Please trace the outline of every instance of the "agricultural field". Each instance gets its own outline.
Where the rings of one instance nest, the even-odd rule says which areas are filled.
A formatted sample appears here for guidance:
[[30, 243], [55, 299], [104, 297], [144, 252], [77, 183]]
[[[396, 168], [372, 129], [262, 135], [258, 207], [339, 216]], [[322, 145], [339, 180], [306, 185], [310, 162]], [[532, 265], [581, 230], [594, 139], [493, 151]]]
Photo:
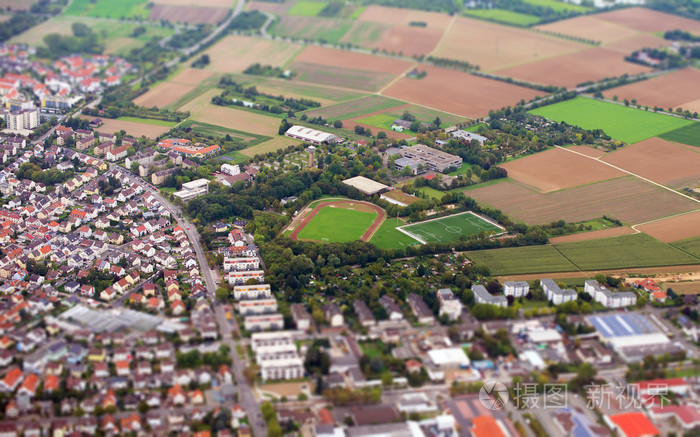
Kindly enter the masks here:
[[[461, 60], [478, 65], [483, 71], [492, 71], [501, 70], [530, 62], [579, 51], [589, 47], [582, 44], [530, 31], [469, 18], [458, 17], [443, 38], [433, 56]], [[464, 43], [469, 40], [469, 44]]]
[[109, 0], [72, 0], [64, 12], [65, 15], [75, 15], [119, 19], [129, 18], [144, 19], [148, 17], [149, 13], [146, 0], [120, 0], [116, 2]]
[[271, 137], [267, 136], [254, 134], [226, 127], [214, 125], [199, 121], [189, 119], [183, 122], [179, 125], [184, 128], [190, 128], [195, 131], [203, 134], [218, 137], [222, 137], [228, 134], [234, 139], [249, 144], [253, 147], [270, 140]]
[[[144, 136], [151, 139], [154, 139], [168, 131], [178, 123], [159, 120], [142, 119], [131, 117], [124, 117], [119, 119], [111, 119], [103, 118], [103, 125], [96, 129], [101, 132], [111, 133], [123, 130], [129, 135], [138, 138]], [[95, 117], [82, 116], [79, 118], [90, 120]]]
[[10, 43], [21, 43], [36, 46], [43, 46], [44, 36], [54, 33], [65, 36], [72, 35], [71, 25], [77, 22], [85, 24], [91, 28], [101, 39], [105, 46], [105, 52], [110, 54], [121, 55], [128, 53], [131, 49], [141, 47], [154, 37], [163, 38], [172, 34], [174, 30], [156, 25], [143, 24], [147, 32], [137, 37], [132, 37], [134, 29], [140, 25], [135, 23], [107, 21], [94, 18], [72, 16], [68, 17], [58, 16], [43, 22], [12, 38]]
[[446, 14], [416, 10], [405, 8], [393, 8], [374, 5], [369, 5], [358, 18], [359, 21], [382, 23], [390, 25], [403, 25], [408, 26], [412, 22], [425, 22], [427, 28], [446, 29], [449, 25], [452, 18]]
[[631, 176], [620, 178], [548, 193], [542, 193], [523, 184], [510, 180], [500, 180], [487, 186], [477, 186], [468, 190], [468, 195], [483, 204], [498, 208], [515, 220], [530, 224], [543, 224], [562, 219], [568, 222], [579, 222], [606, 215], [628, 224], [636, 224], [675, 214], [697, 209], [697, 203], [661, 188], [639, 180]]
[[640, 225], [636, 228], [653, 237], [665, 242], [669, 242], [681, 240], [700, 236], [700, 212], [694, 212], [686, 214], [679, 215], [656, 221], [646, 224]]
[[604, 164], [580, 155], [556, 148], [505, 163], [500, 166], [507, 170], [510, 178], [534, 187], [544, 192], [554, 191], [569, 188], [624, 176], [627, 174]]
[[392, 26], [380, 23], [356, 21], [339, 42], [352, 43], [370, 49], [399, 54], [406, 56], [427, 55], [435, 49], [443, 34], [444, 29], [402, 25]]
[[459, 240], [463, 238], [467, 238], [472, 235], [477, 235], [483, 232], [487, 234], [491, 233], [498, 234], [504, 231], [503, 227], [498, 226], [483, 218], [471, 212], [467, 212], [429, 220], [400, 227], [401, 232], [405, 233], [417, 240], [426, 243], [447, 243]]
[[630, 100], [636, 99], [638, 105], [647, 106], [651, 108], [658, 106], [664, 109], [681, 107], [692, 112], [700, 112], [700, 88], [694, 85], [700, 83], [700, 70], [690, 67], [685, 69], [662, 75], [638, 82], [611, 89], [604, 92], [606, 98], [611, 99], [616, 95], [620, 101], [625, 99]]
[[268, 136], [276, 136], [280, 121], [280, 118], [271, 117], [249, 111], [227, 107], [212, 105], [208, 105], [199, 111], [191, 115], [191, 120], [234, 129], [259, 135]]
[[340, 43], [350, 43], [372, 49], [377, 47], [377, 43], [387, 31], [393, 27], [388, 24], [361, 21], [357, 20], [341, 39]]
[[568, 150], [571, 150], [582, 154], [596, 158], [601, 156], [607, 153], [603, 150], [594, 148], [594, 147], [583, 145], [571, 145], [567, 146], [563, 146]]
[[300, 82], [294, 82], [244, 75], [246, 76], [234, 76], [234, 80], [240, 83], [244, 81], [240, 79], [255, 80], [251, 84], [256, 85], [257, 89], [262, 92], [277, 95], [283, 95], [287, 97], [302, 98], [306, 98], [320, 102], [323, 106], [329, 106], [337, 103], [359, 98], [366, 95], [358, 91], [349, 90], [304, 83]]
[[241, 72], [254, 63], [261, 63], [274, 66], [284, 66], [303, 48], [299, 45], [282, 41], [261, 39], [244, 36], [232, 35], [225, 37], [205, 52], [210, 56], [211, 62], [205, 70], [212, 70], [216, 72], [227, 73]]
[[13, 0], [0, 0], [0, 6], [3, 10], [7, 10], [8, 7], [12, 9], [12, 11], [26, 11], [30, 9], [32, 5], [38, 2], [38, 0], [25, 0], [21, 1]]
[[369, 240], [387, 215], [380, 207], [365, 202], [349, 201], [328, 201], [316, 203], [311, 211], [305, 210], [295, 228], [289, 236], [293, 239], [327, 242], [347, 242], [361, 239], [365, 241]]
[[674, 242], [671, 245], [683, 251], [700, 258], [700, 237], [691, 238]]
[[638, 31], [650, 33], [655, 32], [664, 32], [670, 30], [680, 29], [685, 30], [694, 34], [700, 34], [700, 22], [690, 19], [645, 8], [635, 7], [597, 14], [596, 18], [634, 29]]
[[421, 70], [425, 70], [427, 74], [423, 79], [417, 80], [404, 77], [382, 92], [383, 95], [407, 101], [416, 104], [469, 118], [479, 118], [487, 115], [490, 109], [513, 105], [522, 99], [529, 100], [534, 97], [543, 95], [544, 93], [534, 90], [514, 85], [456, 71], [432, 66], [421, 66]]
[[699, 259], [673, 247], [644, 234], [622, 236], [553, 245], [508, 248], [466, 252], [466, 256], [475, 263], [488, 266], [492, 275], [504, 275], [576, 271], [591, 271], [613, 269], [675, 265], [686, 265], [699, 263]]
[[605, 14], [595, 14], [597, 15], [580, 16], [541, 25], [536, 27], [536, 29], [557, 34], [570, 36], [600, 42], [604, 45], [608, 43], [639, 35], [639, 32], [628, 27], [620, 25], [598, 18]]
[[[282, 16], [279, 20], [275, 21], [270, 30], [272, 34], [282, 37], [288, 37], [296, 39], [323, 40], [332, 44], [337, 44], [353, 25], [353, 21], [318, 17], [296, 16]], [[310, 3], [319, 4], [325, 7], [325, 3], [308, 2]]]
[[466, 15], [477, 18], [479, 18], [517, 26], [526, 27], [537, 23], [541, 20], [537, 16], [500, 9], [471, 9], [466, 12]]
[[[203, 99], [203, 95], [218, 82], [218, 77], [214, 77], [214, 71], [185, 68], [166, 80], [154, 86], [145, 93], [134, 99], [134, 103], [144, 106], [149, 107], [155, 106], [160, 108], [169, 107], [179, 108], [182, 110], [193, 112], [194, 108], [189, 107], [184, 109], [180, 107], [196, 97]], [[212, 97], [221, 91], [216, 90], [210, 93], [204, 103], [209, 104]]]
[[387, 218], [378, 229], [369, 242], [381, 249], [404, 249], [411, 245], [420, 244], [419, 242], [407, 235], [395, 229], [405, 224], [403, 221], [399, 220], [397, 224], [397, 219]]
[[672, 43], [672, 41], [663, 39], [662, 37], [650, 34], [639, 34], [634, 36], [609, 43], [604, 47], [620, 52], [624, 57], [635, 51], [644, 48], [660, 48], [669, 47]]
[[222, 8], [191, 6], [176, 6], [157, 4], [151, 7], [148, 19], [156, 21], [165, 20], [173, 23], [202, 24], [216, 24], [222, 22], [230, 12], [230, 8]]
[[567, 11], [571, 11], [583, 13], [587, 12], [591, 10], [591, 8], [562, 1], [552, 0], [525, 0], [525, 2], [531, 4], [545, 8], [549, 8], [559, 12]]
[[673, 187], [680, 188], [688, 186], [694, 188], [700, 185], [700, 152], [659, 138], [651, 138], [642, 142], [627, 146], [605, 155], [602, 160], [658, 183]]
[[327, 4], [323, 2], [300, 0], [295, 3], [287, 12], [290, 15], [294, 16], [298, 16], [315, 17], [319, 12], [325, 8]]
[[636, 267], [647, 267], [692, 264], [700, 262], [700, 259], [685, 253], [645, 234], [632, 235], [555, 245], [556, 249], [561, 253], [581, 270], [589, 270]]
[[630, 143], [634, 143], [694, 123], [689, 120], [627, 107], [623, 105], [605, 102], [589, 98], [577, 97], [577, 98], [535, 109], [529, 112], [559, 122], [564, 121], [572, 125], [576, 125], [586, 129], [602, 129], [613, 138]]
[[511, 77], [529, 82], [561, 87], [574, 88], [579, 84], [589, 81], [597, 81], [608, 77], [619, 76], [625, 74], [634, 75], [651, 71], [651, 68], [637, 64], [626, 62], [622, 53], [605, 47], [596, 47], [545, 59], [497, 71], [499, 75]]
[[488, 267], [491, 275], [500, 275], [534, 273], [566, 272], [579, 270], [576, 266], [565, 258], [551, 245], [542, 245], [540, 246], [533, 246], [475, 251], [465, 252], [466, 257], [476, 264]]
[[692, 146], [700, 147], [700, 123], [693, 123], [693, 124], [659, 135], [660, 137], [669, 141], [672, 141]]
[[310, 117], [316, 117], [321, 116], [324, 118], [332, 120], [344, 120], [360, 116], [365, 114], [372, 113], [393, 108], [404, 104], [404, 102], [386, 97], [375, 95], [370, 95], [353, 100], [333, 105], [306, 111], [304, 113]]
[[557, 237], [553, 237], [549, 240], [551, 244], [557, 244], [574, 242], [598, 239], [621, 236], [624, 235], [637, 234], [634, 230], [628, 227], [620, 226], [616, 227], [582, 232]]
[[296, 145], [301, 143], [301, 141], [284, 136], [274, 136], [274, 137], [247, 148], [240, 151], [240, 153], [246, 156], [251, 157], [257, 154], [262, 154], [276, 151], [282, 148], [285, 148], [290, 145]]

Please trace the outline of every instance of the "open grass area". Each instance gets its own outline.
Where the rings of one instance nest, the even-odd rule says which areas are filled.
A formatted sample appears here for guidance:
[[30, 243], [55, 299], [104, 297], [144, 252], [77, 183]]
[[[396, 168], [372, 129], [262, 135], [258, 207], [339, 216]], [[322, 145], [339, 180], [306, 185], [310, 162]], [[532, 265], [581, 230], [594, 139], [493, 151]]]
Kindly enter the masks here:
[[482, 266], [487, 266], [492, 275], [539, 273], [574, 271], [578, 269], [575, 265], [565, 258], [551, 245], [543, 245], [541, 246], [533, 246], [474, 251], [467, 252], [466, 255], [471, 261]]
[[589, 11], [591, 8], [561, 1], [553, 0], [523, 0], [527, 3], [552, 9], [556, 11], [574, 11], [583, 13]]
[[680, 250], [644, 234], [638, 234], [602, 239], [560, 244], [555, 246], [561, 253], [565, 257], [582, 270], [588, 270], [637, 267], [646, 267], [672, 265], [692, 264], [700, 262], [698, 258], [685, 253]]
[[356, 122], [375, 127], [385, 129], [391, 129], [394, 120], [396, 120], [396, 117], [385, 113], [380, 113], [365, 117], [355, 120]]
[[582, 97], [577, 98], [535, 109], [529, 112], [560, 122], [564, 122], [587, 129], [602, 129], [613, 138], [630, 143], [634, 143], [675, 130], [693, 123], [689, 120], [627, 107], [620, 105]]
[[364, 354], [371, 358], [377, 357], [381, 357], [384, 352], [386, 348], [381, 339], [376, 341], [366, 342], [360, 342], [359, 345], [362, 350]]
[[[573, 271], [584, 271], [674, 265], [697, 264], [700, 259], [644, 234], [631, 235], [553, 245], [510, 248], [467, 252], [467, 257], [474, 262], [489, 267], [492, 275], [500, 275]], [[685, 246], [700, 250], [700, 239]]]
[[466, 12], [466, 15], [491, 21], [525, 27], [539, 23], [540, 19], [539, 17], [532, 15], [505, 10], [499, 9], [471, 9]]
[[333, 207], [325, 207], [320, 210], [298, 234], [299, 240], [310, 240], [328, 242], [346, 242], [359, 240], [377, 217], [376, 213], [357, 211], [343, 208]]
[[323, 10], [326, 5], [326, 2], [308, 1], [302, 0], [297, 2], [287, 11], [288, 15], [295, 16], [304, 16], [313, 17], [317, 16], [320, 11]]
[[324, 118], [334, 120], [343, 120], [395, 107], [404, 104], [402, 101], [381, 96], [375, 95], [370, 95], [361, 97], [357, 99], [344, 102], [337, 104], [309, 110], [304, 112], [310, 117], [316, 117], [320, 115]]
[[122, 121], [127, 121], [145, 124], [169, 127], [173, 127], [178, 123], [176, 122], [167, 121], [161, 120], [141, 118], [135, 117], [123, 116], [116, 119]]
[[132, 36], [134, 29], [142, 25], [136, 23], [128, 22], [108, 21], [90, 17], [74, 16], [57, 16], [43, 22], [12, 38], [9, 42], [16, 43], [22, 43], [34, 46], [44, 46], [44, 36], [54, 33], [61, 35], [72, 35], [71, 25], [77, 22], [85, 24], [93, 30], [105, 45], [105, 52], [110, 54], [123, 55], [127, 53], [132, 49], [141, 47], [154, 37], [163, 38], [171, 35], [174, 30], [156, 25], [142, 24], [146, 32], [136, 37]]
[[379, 228], [369, 242], [381, 249], [404, 249], [411, 245], [421, 244], [409, 236], [397, 230], [396, 227], [406, 224], [399, 220], [397, 225], [397, 219], [388, 217]]
[[243, 141], [249, 145], [249, 146], [256, 145], [271, 139], [270, 137], [251, 133], [202, 122], [189, 119], [181, 123], [181, 127], [185, 128], [189, 127], [200, 133], [217, 137], [225, 137], [227, 134], [234, 138]]
[[662, 138], [671, 141], [692, 146], [700, 147], [700, 123], [696, 122], [689, 125], [658, 135]]
[[435, 189], [431, 187], [426, 186], [420, 188], [419, 193], [435, 199], [441, 199], [445, 194], [445, 192]]
[[469, 169], [473, 169], [475, 165], [465, 162], [463, 162], [462, 166], [458, 169], [454, 171], [448, 173], [449, 176], [456, 176], [462, 174], [466, 174]]
[[63, 14], [68, 15], [78, 15], [118, 19], [125, 18], [135, 18], [146, 19], [150, 12], [146, 6], [148, 0], [121, 0], [117, 1], [109, 0], [73, 0]]
[[443, 217], [413, 224], [402, 227], [403, 230], [419, 238], [428, 243], [446, 243], [459, 240], [461, 238], [482, 233], [501, 233], [503, 229], [488, 221], [472, 213], [468, 212]]

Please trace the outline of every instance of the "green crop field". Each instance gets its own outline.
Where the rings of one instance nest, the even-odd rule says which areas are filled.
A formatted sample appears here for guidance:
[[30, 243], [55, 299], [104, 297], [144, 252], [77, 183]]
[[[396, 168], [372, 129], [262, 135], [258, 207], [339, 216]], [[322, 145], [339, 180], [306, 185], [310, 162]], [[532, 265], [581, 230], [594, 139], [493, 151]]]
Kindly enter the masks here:
[[288, 15], [295, 16], [302, 16], [315, 17], [319, 12], [325, 8], [326, 4], [325, 2], [307, 1], [302, 0], [294, 4], [288, 11]]
[[270, 29], [271, 33], [278, 36], [289, 37], [297, 39], [322, 40], [336, 45], [353, 25], [353, 21], [330, 18], [299, 16], [282, 16], [280, 19], [275, 21]]
[[117, 118], [117, 120], [133, 122], [151, 125], [161, 126], [168, 127], [172, 127], [178, 124], [177, 122], [172, 122], [163, 120], [151, 119], [142, 118], [134, 117], [125, 116]]
[[356, 122], [367, 125], [379, 128], [386, 129], [391, 129], [394, 120], [396, 120], [396, 117], [385, 113], [379, 113], [381, 114], [376, 114], [366, 117], [361, 118], [356, 120]]
[[407, 111], [417, 118], [418, 121], [432, 123], [436, 117], [440, 117], [441, 121], [441, 127], [444, 128], [466, 120], [466, 118], [417, 105], [411, 105], [407, 106], [399, 107], [385, 112], [384, 114], [391, 115], [396, 119], [401, 117], [405, 111]]
[[529, 112], [559, 122], [564, 122], [587, 129], [602, 129], [613, 138], [630, 143], [634, 143], [692, 124], [689, 120], [627, 107], [620, 105], [582, 97], [577, 98], [535, 109]]
[[472, 213], [466, 213], [457, 214], [404, 226], [401, 229], [429, 243], [446, 243], [458, 240], [463, 236], [467, 237], [481, 233], [482, 231], [486, 232], [501, 233], [503, 229], [484, 219]]
[[324, 118], [334, 120], [343, 120], [360, 116], [366, 114], [392, 108], [404, 104], [402, 101], [381, 96], [375, 95], [369, 95], [353, 100], [337, 104], [309, 110], [303, 113], [310, 117], [322, 116]]
[[298, 234], [298, 239], [303, 240], [310, 240], [328, 242], [346, 242], [359, 240], [376, 218], [378, 214], [371, 212], [364, 212], [341, 208], [333, 207], [324, 207], [306, 225]]
[[532, 15], [505, 10], [499, 9], [473, 9], [467, 11], [466, 15], [478, 18], [495, 21], [502, 23], [515, 25], [524, 27], [539, 23], [540, 19], [539, 17]]
[[583, 13], [592, 10], [590, 8], [561, 1], [553, 0], [523, 0], [527, 3], [552, 9], [558, 12], [569, 10], [567, 11], [574, 11]]
[[671, 243], [671, 245], [683, 251], [691, 254], [700, 258], [700, 237], [695, 237], [686, 239]]
[[564, 257], [551, 245], [542, 245], [540, 246], [532, 246], [475, 251], [467, 252], [466, 255], [471, 261], [479, 265], [488, 267], [492, 275], [501, 275], [535, 273], [547, 273], [552, 272], [575, 271], [579, 269]]
[[133, 18], [146, 19], [150, 12], [147, 7], [147, 0], [121, 0], [117, 1], [109, 0], [73, 0], [63, 14], [68, 15], [79, 15], [96, 17], [120, 19], [123, 18]]
[[695, 123], [680, 128], [660, 135], [658, 136], [666, 140], [680, 143], [688, 145], [700, 147], [700, 123], [695, 122]]
[[421, 244], [409, 236], [397, 230], [396, 227], [405, 224], [401, 221], [397, 222], [396, 218], [387, 218], [379, 228], [369, 242], [381, 249], [404, 249], [413, 244]]
[[700, 263], [700, 259], [687, 254], [678, 249], [644, 234], [637, 234], [624, 236], [560, 244], [555, 246], [563, 255], [582, 270], [589, 270], [619, 268], [663, 266], [670, 265], [693, 264]]

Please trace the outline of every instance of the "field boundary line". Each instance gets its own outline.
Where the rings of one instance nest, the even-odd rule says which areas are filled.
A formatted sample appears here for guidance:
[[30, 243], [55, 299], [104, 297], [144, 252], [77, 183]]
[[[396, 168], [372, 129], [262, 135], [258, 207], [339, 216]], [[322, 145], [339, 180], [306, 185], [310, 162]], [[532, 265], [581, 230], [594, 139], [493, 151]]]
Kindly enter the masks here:
[[413, 63], [405, 70], [401, 73], [395, 77], [388, 83], [374, 94], [381, 96], [384, 91], [406, 76], [408, 72], [409, 72], [416, 68], [417, 64], [418, 63]]
[[440, 39], [433, 50], [429, 54], [428, 52], [427, 56], [434, 56], [439, 51], [445, 40], [449, 32], [453, 26], [457, 18], [457, 15], [454, 15], [448, 24], [445, 28], [442, 35]]
[[651, 184], [659, 187], [678, 195], [688, 199], [696, 203], [700, 203], [700, 200], [694, 198], [690, 196], [684, 194], [674, 189], [661, 184], [656, 182], [637, 174], [597, 158], [572, 150], [559, 146], [554, 146], [560, 149], [565, 150], [570, 153], [574, 153], [581, 156], [600, 162], [606, 165], [642, 180]]

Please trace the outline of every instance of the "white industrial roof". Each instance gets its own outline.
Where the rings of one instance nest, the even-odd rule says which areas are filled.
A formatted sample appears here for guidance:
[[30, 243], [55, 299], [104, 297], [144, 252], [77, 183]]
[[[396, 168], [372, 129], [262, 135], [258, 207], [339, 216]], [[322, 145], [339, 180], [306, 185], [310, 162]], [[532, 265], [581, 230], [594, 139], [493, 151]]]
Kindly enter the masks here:
[[357, 176], [352, 178], [344, 180], [343, 183], [347, 185], [351, 186], [361, 191], [366, 194], [371, 195], [376, 193], [384, 189], [389, 188], [388, 186], [362, 176]]
[[330, 141], [334, 140], [336, 136], [330, 133], [320, 131], [303, 126], [296, 125], [291, 127], [287, 130], [286, 134], [296, 136], [309, 141], [318, 142]]
[[470, 364], [469, 358], [461, 347], [451, 347], [453, 348], [435, 349], [428, 351], [429, 359], [437, 366], [466, 366]]
[[182, 188], [188, 190], [190, 190], [206, 186], [210, 183], [210, 181], [206, 179], [202, 178], [190, 182], [184, 183], [182, 184]]

